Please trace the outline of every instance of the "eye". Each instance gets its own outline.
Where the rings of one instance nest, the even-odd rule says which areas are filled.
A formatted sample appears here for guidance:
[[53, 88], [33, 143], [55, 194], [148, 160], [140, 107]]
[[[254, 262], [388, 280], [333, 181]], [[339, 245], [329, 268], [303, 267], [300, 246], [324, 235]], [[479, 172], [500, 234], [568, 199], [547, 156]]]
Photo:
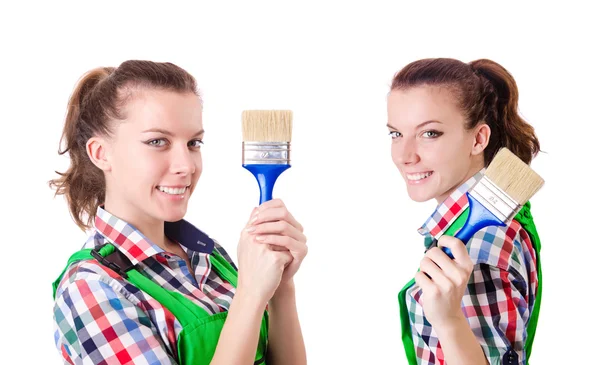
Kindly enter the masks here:
[[154, 147], [162, 147], [166, 145], [167, 143], [168, 142], [164, 139], [152, 139], [154, 140], [147, 141], [146, 144], [147, 144]]
[[431, 130], [423, 132], [422, 136], [426, 138], [431, 139], [436, 138], [442, 135], [442, 133], [434, 130]]
[[393, 139], [395, 139], [401, 136], [401, 133], [396, 131], [390, 131], [389, 134], [392, 138]]
[[194, 140], [193, 140], [188, 143], [188, 146], [195, 148], [199, 148], [205, 143], [201, 140], [198, 139]]

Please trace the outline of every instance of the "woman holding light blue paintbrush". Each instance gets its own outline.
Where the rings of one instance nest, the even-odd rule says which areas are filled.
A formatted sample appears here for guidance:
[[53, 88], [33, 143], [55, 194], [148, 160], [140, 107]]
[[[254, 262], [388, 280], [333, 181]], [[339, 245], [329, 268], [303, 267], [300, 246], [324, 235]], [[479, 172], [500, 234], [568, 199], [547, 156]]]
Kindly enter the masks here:
[[[403, 343], [410, 364], [526, 364], [531, 351], [541, 297], [540, 243], [530, 211], [529, 197], [544, 183], [535, 174], [520, 176], [514, 168], [496, 164], [498, 151], [504, 152], [502, 159], [514, 159], [524, 173], [530, 173], [528, 165], [539, 150], [539, 143], [532, 127], [519, 116], [517, 108], [518, 94], [515, 80], [501, 65], [489, 60], [478, 60], [467, 64], [453, 59], [422, 59], [409, 64], [394, 76], [388, 100], [388, 125], [393, 160], [405, 181], [410, 198], [419, 202], [435, 199], [439, 205], [418, 231], [425, 237], [425, 254], [415, 278], [401, 290], [399, 299]], [[488, 212], [486, 208], [502, 199], [513, 202], [512, 210], [498, 221], [493, 214], [491, 223], [476, 222], [478, 212]], [[505, 185], [496, 186], [498, 175], [505, 175], [526, 192], [514, 199], [514, 190], [500, 192]], [[477, 195], [485, 186], [495, 186], [495, 193], [487, 200]]]
[[238, 246], [239, 273], [230, 257], [218, 243], [184, 219], [188, 203], [202, 171], [201, 147], [203, 143], [202, 102], [198, 95], [195, 78], [174, 64], [132, 60], [117, 67], [97, 68], [85, 74], [74, 91], [69, 102], [63, 136], [64, 147], [61, 154], [68, 152], [71, 162], [69, 169], [51, 182], [57, 193], [66, 196], [74, 220], [81, 229], [90, 229], [90, 235], [83, 249], [74, 254], [53, 286], [55, 301], [54, 306], [55, 342], [65, 364], [281, 364], [306, 364], [305, 349], [296, 310], [293, 278], [306, 254], [306, 239], [301, 226], [278, 199], [268, 201], [253, 210], [241, 234]]

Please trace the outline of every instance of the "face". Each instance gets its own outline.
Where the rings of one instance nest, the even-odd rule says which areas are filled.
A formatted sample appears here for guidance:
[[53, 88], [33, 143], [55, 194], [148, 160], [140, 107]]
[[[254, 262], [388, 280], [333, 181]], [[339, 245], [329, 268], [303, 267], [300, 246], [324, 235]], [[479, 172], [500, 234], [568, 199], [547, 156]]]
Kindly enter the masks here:
[[388, 126], [392, 140], [392, 158], [405, 181], [410, 198], [420, 203], [434, 198], [440, 204], [459, 186], [478, 171], [484, 167], [483, 151], [489, 138], [489, 127], [483, 122], [472, 130], [465, 130], [467, 122], [450, 91], [446, 88], [429, 86], [421, 86], [402, 90], [393, 90], [388, 97]]
[[107, 164], [105, 171], [107, 186], [106, 205], [110, 204], [110, 212], [130, 222], [175, 221], [182, 219], [186, 213], [188, 201], [195, 187], [202, 170], [201, 147], [203, 135], [201, 100], [192, 93], [178, 93], [160, 90], [146, 90], [134, 93], [123, 111], [126, 117], [124, 121], [115, 121], [114, 134], [106, 144], [105, 156]]

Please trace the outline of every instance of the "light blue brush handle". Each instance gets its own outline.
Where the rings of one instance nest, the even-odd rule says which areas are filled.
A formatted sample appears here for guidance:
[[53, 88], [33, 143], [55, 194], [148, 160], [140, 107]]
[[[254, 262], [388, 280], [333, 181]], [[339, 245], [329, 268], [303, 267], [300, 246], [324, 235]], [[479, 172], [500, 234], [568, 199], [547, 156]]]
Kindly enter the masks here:
[[260, 190], [260, 204], [261, 204], [272, 199], [272, 194], [275, 182], [282, 172], [291, 167], [289, 164], [244, 164], [242, 166], [254, 175], [258, 183]]
[[[464, 225], [457, 233], [455, 237], [459, 239], [465, 244], [471, 239], [476, 232], [488, 226], [503, 226], [507, 225], [503, 221], [499, 219], [479, 202], [478, 200], [472, 197], [470, 193], [467, 192], [467, 196], [469, 205], [469, 211], [467, 219]], [[442, 247], [442, 249], [450, 258], [454, 258], [450, 249], [446, 247]]]

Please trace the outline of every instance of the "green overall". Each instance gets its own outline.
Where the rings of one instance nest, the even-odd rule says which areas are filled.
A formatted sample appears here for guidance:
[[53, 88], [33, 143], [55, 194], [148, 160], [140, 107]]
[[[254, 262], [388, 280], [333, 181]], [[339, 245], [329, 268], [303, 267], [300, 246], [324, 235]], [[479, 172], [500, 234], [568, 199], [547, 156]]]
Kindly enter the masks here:
[[[86, 249], [79, 251], [72, 255], [65, 270], [53, 284], [53, 295], [56, 295], [56, 291], [61, 279], [69, 265], [77, 261], [95, 259], [117, 272], [135, 286], [151, 296], [169, 310], [177, 319], [181, 325], [182, 329], [177, 339], [177, 353], [178, 363], [184, 365], [209, 365], [214, 355], [222, 328], [229, 312], [223, 312], [216, 314], [210, 314], [179, 293], [166, 290], [137, 271], [127, 258], [110, 244], [106, 244], [97, 250]], [[237, 272], [224, 257], [214, 250], [210, 256], [210, 261], [216, 273], [235, 287], [237, 287]], [[268, 321], [268, 313], [265, 309], [262, 321], [258, 346], [254, 364], [266, 364]]]
[[[542, 272], [540, 256], [541, 244], [533, 219], [530, 212], [530, 202], [527, 202], [515, 217], [514, 219], [519, 222], [529, 235], [535, 251], [537, 259], [537, 264], [538, 286], [534, 306], [527, 328], [527, 335], [525, 347], [525, 353], [527, 357], [527, 364], [531, 353], [538, 320], [540, 305], [542, 297]], [[415, 284], [415, 280], [413, 278], [400, 292], [398, 297], [400, 308], [400, 314], [402, 337], [403, 344], [408, 361], [410, 365], [417, 365], [417, 360], [412, 335], [406, 300], [407, 290]], [[467, 218], [469, 209], [467, 208], [444, 233], [444, 235], [454, 235], [464, 224]]]

